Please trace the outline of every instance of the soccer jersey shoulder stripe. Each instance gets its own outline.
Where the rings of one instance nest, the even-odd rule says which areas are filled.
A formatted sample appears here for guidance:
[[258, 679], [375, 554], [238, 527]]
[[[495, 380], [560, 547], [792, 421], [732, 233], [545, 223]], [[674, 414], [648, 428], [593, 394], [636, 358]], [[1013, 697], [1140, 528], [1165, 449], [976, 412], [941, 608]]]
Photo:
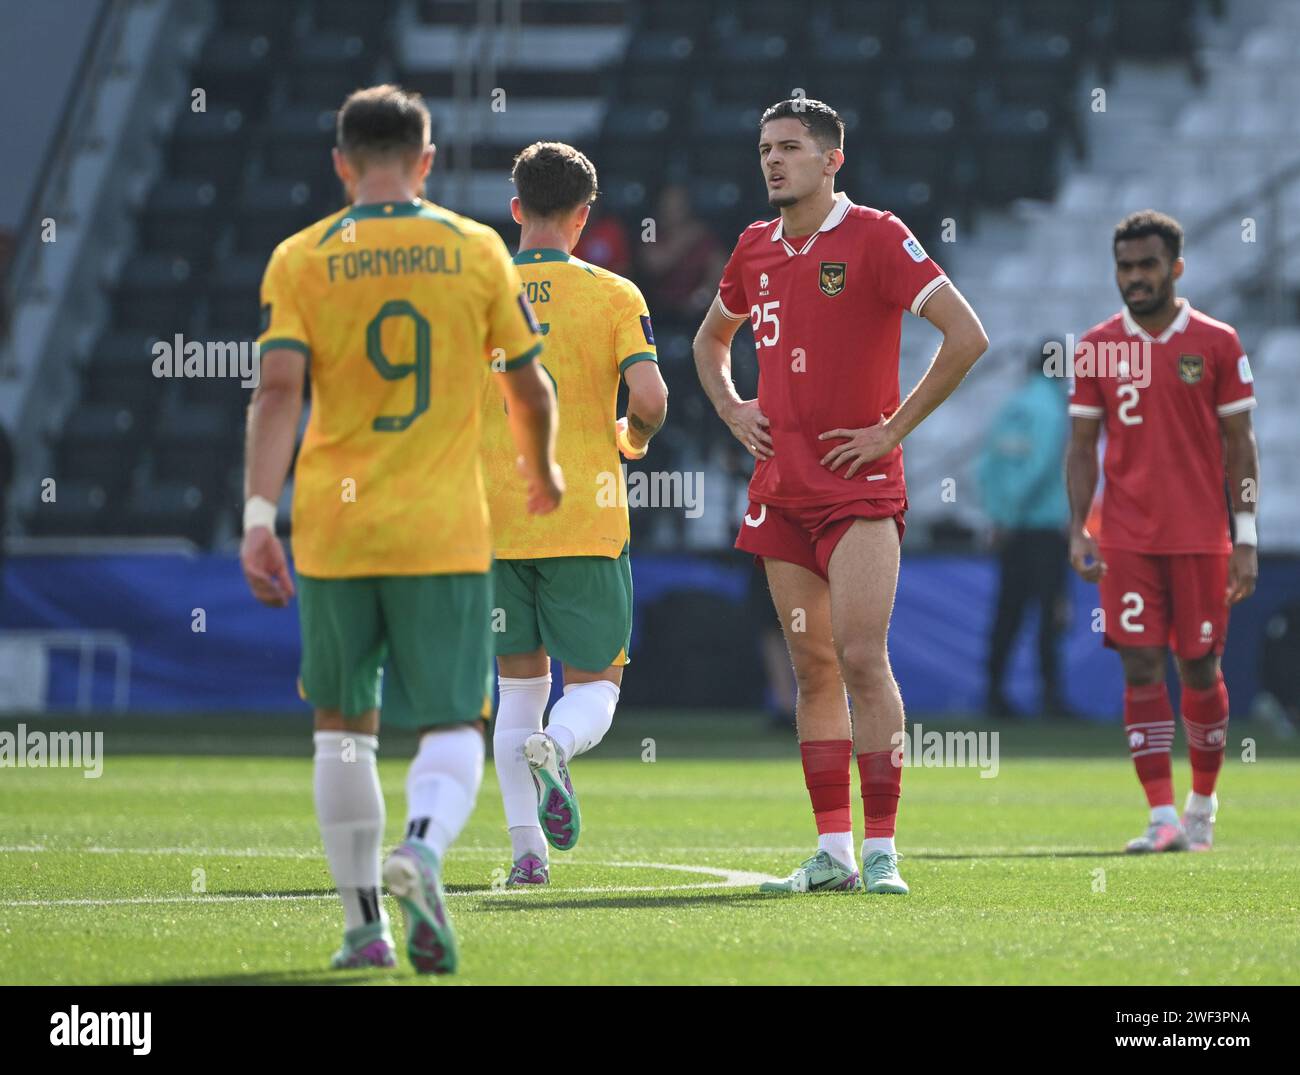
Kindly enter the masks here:
[[642, 361], [648, 361], [657, 362], [657, 355], [652, 352], [647, 351], [635, 353], [623, 359], [619, 364], [619, 370], [620, 374], [624, 373], [630, 366]]
[[922, 309], [930, 297], [940, 288], [950, 282], [946, 275], [941, 275], [934, 278], [922, 287], [913, 300], [909, 308], [911, 313], [920, 317]]
[[715, 300], [717, 305], [724, 316], [731, 320], [746, 320], [748, 315], [733, 313], [725, 306], [720, 293], [715, 296]]
[[1228, 416], [1254, 409], [1257, 405], [1257, 397], [1253, 396], [1250, 396], [1228, 403], [1220, 405], [1216, 408], [1218, 416]]
[[275, 349], [285, 349], [295, 351], [302, 354], [306, 357], [310, 357], [311, 353], [310, 346], [303, 341], [288, 337], [281, 337], [262, 341], [259, 345], [259, 351], [263, 353]]
[[522, 354], [514, 358], [504, 362], [503, 367], [504, 371], [513, 371], [521, 368], [538, 357], [543, 352], [543, 345], [539, 342]]

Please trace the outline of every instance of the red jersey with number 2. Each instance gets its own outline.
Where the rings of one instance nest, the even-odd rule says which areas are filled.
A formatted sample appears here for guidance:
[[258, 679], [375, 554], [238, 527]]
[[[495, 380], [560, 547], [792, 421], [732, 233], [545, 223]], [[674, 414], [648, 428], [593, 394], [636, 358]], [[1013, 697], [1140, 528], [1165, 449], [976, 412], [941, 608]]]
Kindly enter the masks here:
[[1256, 404], [1248, 360], [1235, 330], [1180, 301], [1180, 308], [1171, 325], [1157, 338], [1150, 337], [1125, 310], [1089, 330], [1079, 341], [1075, 354], [1069, 406], [1071, 416], [1104, 420], [1106, 439], [1099, 546], [1152, 554], [1225, 554], [1231, 551], [1220, 418], [1252, 409]]
[[827, 505], [866, 499], [897, 499], [906, 496], [901, 447], [844, 478], [850, 464], [843, 463], [833, 472], [820, 461], [841, 439], [818, 440], [829, 429], [862, 429], [892, 415], [899, 407], [899, 345], [903, 310], [920, 315], [926, 302], [948, 279], [902, 222], [888, 212], [854, 204], [841, 192], [820, 228], [808, 236], [787, 240], [780, 220], [753, 223], [741, 235], [723, 273], [718, 298], [723, 314], [735, 320], [750, 318], [759, 364], [758, 406], [769, 421], [773, 456], [757, 462], [748, 490], [752, 501], [779, 506]]

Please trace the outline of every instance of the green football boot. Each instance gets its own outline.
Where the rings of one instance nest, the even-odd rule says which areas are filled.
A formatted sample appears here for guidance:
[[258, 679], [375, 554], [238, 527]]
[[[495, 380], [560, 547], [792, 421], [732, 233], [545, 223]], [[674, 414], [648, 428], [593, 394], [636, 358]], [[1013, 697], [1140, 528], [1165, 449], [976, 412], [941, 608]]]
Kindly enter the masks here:
[[784, 881], [762, 882], [758, 891], [766, 893], [797, 893], [843, 891], [855, 891], [861, 887], [861, 880], [857, 871], [849, 869], [824, 850], [818, 850], [814, 855], [803, 862]]
[[407, 839], [390, 854], [383, 867], [384, 882], [390, 892], [399, 902], [404, 912], [408, 955], [417, 972], [424, 974], [452, 974], [457, 969], [458, 955], [455, 934], [451, 924], [440, 879], [440, 864], [434, 852], [419, 840]]
[[342, 946], [332, 957], [330, 965], [332, 969], [355, 969], [371, 967], [394, 967], [396, 963], [393, 939], [386, 921], [373, 921], [345, 932]]
[[537, 816], [545, 838], [554, 850], [567, 851], [576, 847], [581, 831], [581, 816], [578, 802], [566, 764], [561, 759], [554, 740], [543, 731], [530, 735], [524, 742], [523, 753], [531, 773], [538, 799]]
[[866, 881], [866, 892], [876, 894], [909, 894], [909, 887], [899, 874], [897, 866], [898, 854], [885, 851], [872, 851], [865, 856], [864, 869]]

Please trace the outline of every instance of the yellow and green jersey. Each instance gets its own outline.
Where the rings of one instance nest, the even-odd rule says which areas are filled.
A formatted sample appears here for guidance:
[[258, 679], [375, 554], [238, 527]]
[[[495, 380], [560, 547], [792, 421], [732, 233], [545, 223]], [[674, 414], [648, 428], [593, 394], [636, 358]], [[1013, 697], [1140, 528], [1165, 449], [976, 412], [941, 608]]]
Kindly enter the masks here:
[[309, 357], [312, 407], [295, 469], [292, 524], [295, 565], [302, 574], [323, 578], [486, 572], [492, 559], [489, 521], [480, 467], [481, 411], [490, 364], [513, 369], [541, 352], [540, 336], [504, 242], [492, 229], [422, 200], [358, 205], [313, 224], [277, 246], [263, 279], [261, 349], [294, 348]]
[[564, 473], [566, 492], [559, 509], [542, 517], [528, 514], [522, 492], [524, 485], [515, 465], [517, 454], [500, 399], [487, 398], [484, 423], [484, 470], [492, 522], [495, 556], [511, 560], [572, 556], [618, 557], [629, 540], [627, 500], [615, 429], [619, 380], [624, 370], [638, 361], [658, 361], [647, 306], [638, 288], [628, 280], [555, 249], [523, 250], [514, 258], [530, 302], [547, 340], [543, 366], [554, 383], [560, 416], [555, 456]]

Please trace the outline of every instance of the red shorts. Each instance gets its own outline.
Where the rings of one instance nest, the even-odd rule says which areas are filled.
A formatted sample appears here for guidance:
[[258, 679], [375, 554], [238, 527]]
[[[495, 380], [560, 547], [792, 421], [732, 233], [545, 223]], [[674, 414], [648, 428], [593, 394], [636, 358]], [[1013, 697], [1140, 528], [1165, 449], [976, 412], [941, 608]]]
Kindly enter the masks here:
[[870, 519], [893, 518], [897, 526], [900, 544], [905, 530], [906, 498], [896, 499], [858, 500], [838, 504], [807, 507], [778, 507], [750, 501], [734, 547], [754, 554], [757, 561], [767, 557], [801, 566], [825, 579], [830, 558], [838, 542], [858, 518]]
[[1101, 548], [1101, 557], [1107, 566], [1099, 585], [1105, 621], [1105, 644], [1111, 648], [1168, 646], [1181, 659], [1199, 659], [1211, 653], [1222, 654], [1225, 645], [1229, 614], [1225, 598], [1229, 556], [1225, 554], [1180, 554], [1162, 555]]

